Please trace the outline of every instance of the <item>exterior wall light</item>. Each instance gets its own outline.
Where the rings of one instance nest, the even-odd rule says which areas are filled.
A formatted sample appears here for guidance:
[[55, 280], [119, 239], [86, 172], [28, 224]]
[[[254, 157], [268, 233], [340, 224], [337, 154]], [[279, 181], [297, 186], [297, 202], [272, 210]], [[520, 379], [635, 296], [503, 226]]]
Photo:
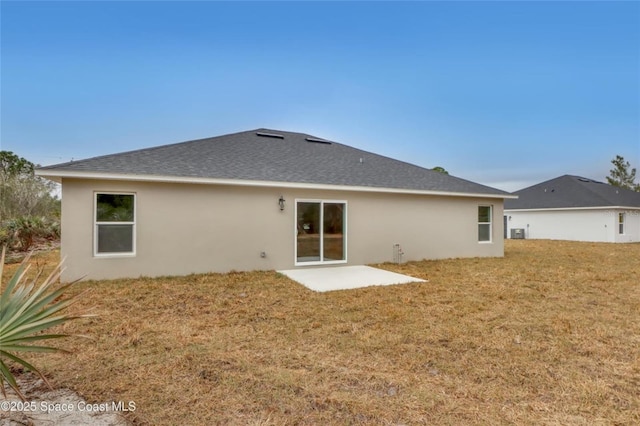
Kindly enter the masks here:
[[283, 212], [285, 205], [285, 200], [282, 195], [281, 195], [278, 201], [279, 207], [281, 212], [282, 210]]

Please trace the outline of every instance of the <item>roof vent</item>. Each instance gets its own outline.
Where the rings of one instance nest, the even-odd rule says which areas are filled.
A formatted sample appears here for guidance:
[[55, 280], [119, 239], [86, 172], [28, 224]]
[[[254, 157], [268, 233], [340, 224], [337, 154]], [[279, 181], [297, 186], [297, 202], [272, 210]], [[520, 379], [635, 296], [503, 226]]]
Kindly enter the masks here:
[[590, 182], [590, 180], [585, 178], [578, 178], [579, 181], [586, 182]]
[[327, 144], [331, 144], [332, 142], [322, 139], [315, 138], [311, 137], [306, 137], [305, 140], [309, 142], [316, 143]]
[[271, 133], [261, 132], [256, 132], [257, 137], [258, 136], [267, 137], [273, 138], [284, 139], [284, 136], [280, 134]]

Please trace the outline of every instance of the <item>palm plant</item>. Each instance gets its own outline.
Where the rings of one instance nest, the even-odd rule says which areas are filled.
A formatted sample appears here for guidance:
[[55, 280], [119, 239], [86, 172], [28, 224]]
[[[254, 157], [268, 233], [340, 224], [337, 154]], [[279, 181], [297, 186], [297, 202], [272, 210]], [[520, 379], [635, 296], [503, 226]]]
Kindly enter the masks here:
[[[25, 352], [38, 352], [42, 353], [63, 352], [69, 352], [56, 347], [35, 345], [32, 343], [47, 340], [68, 337], [68, 334], [49, 334], [45, 331], [73, 319], [90, 316], [90, 315], [69, 316], [61, 312], [74, 302], [75, 297], [59, 299], [72, 283], [56, 288], [52, 288], [59, 278], [62, 271], [61, 263], [57, 265], [47, 278], [37, 285], [43, 271], [38, 272], [32, 280], [27, 279], [27, 272], [30, 266], [29, 262], [31, 255], [29, 254], [24, 260], [9, 280], [7, 285], [0, 295], [0, 385], [3, 394], [6, 398], [4, 381], [10, 386], [22, 400], [26, 399], [20, 390], [15, 378], [5, 361], [10, 360], [35, 373], [51, 388], [50, 383], [38, 369], [17, 354]], [[0, 290], [2, 287], [2, 277], [5, 255], [5, 248], [3, 248], [0, 263]]]

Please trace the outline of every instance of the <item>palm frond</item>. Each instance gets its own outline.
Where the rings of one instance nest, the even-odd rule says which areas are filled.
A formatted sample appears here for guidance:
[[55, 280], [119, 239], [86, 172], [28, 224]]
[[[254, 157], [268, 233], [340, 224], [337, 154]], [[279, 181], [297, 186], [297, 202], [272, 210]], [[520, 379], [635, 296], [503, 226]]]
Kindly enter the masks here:
[[[69, 352], [63, 349], [50, 346], [37, 345], [33, 342], [64, 338], [70, 335], [55, 333], [48, 334], [43, 332], [51, 328], [65, 323], [71, 320], [95, 315], [67, 315], [62, 312], [77, 300], [78, 295], [63, 299], [60, 299], [73, 283], [54, 288], [59, 279], [62, 272], [62, 262], [38, 285], [43, 272], [39, 270], [31, 281], [26, 279], [30, 266], [31, 254], [28, 254], [0, 293], [0, 387], [5, 395], [5, 381], [24, 401], [24, 395], [20, 390], [17, 382], [5, 360], [9, 360], [39, 375], [47, 385], [51, 387], [41, 371], [16, 353], [29, 352], [49, 353], [58, 352]], [[2, 289], [2, 277], [5, 255], [4, 247], [0, 259], [0, 289]]]

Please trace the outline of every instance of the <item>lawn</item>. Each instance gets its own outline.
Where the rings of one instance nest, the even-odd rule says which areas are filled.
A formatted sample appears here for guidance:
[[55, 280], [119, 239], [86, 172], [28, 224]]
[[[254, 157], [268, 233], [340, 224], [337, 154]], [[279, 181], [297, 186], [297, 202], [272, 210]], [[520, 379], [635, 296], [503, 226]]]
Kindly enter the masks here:
[[[189, 276], [77, 283], [74, 292], [91, 289], [72, 310], [85, 311], [91, 307], [100, 317], [80, 320], [64, 326], [66, 332], [90, 335], [92, 339], [73, 338], [55, 343], [74, 351], [69, 355], [47, 355], [34, 357], [55, 386], [73, 388], [91, 402], [135, 401], [138, 410], [126, 416], [135, 424], [156, 425], [193, 424], [313, 425], [318, 424], [559, 424], [640, 424], [640, 244], [617, 245], [550, 241], [507, 241], [505, 258], [441, 260], [378, 265], [382, 268], [430, 280], [426, 283], [322, 293], [314, 293], [273, 271]], [[41, 256], [39, 262], [55, 260], [56, 252]]]

